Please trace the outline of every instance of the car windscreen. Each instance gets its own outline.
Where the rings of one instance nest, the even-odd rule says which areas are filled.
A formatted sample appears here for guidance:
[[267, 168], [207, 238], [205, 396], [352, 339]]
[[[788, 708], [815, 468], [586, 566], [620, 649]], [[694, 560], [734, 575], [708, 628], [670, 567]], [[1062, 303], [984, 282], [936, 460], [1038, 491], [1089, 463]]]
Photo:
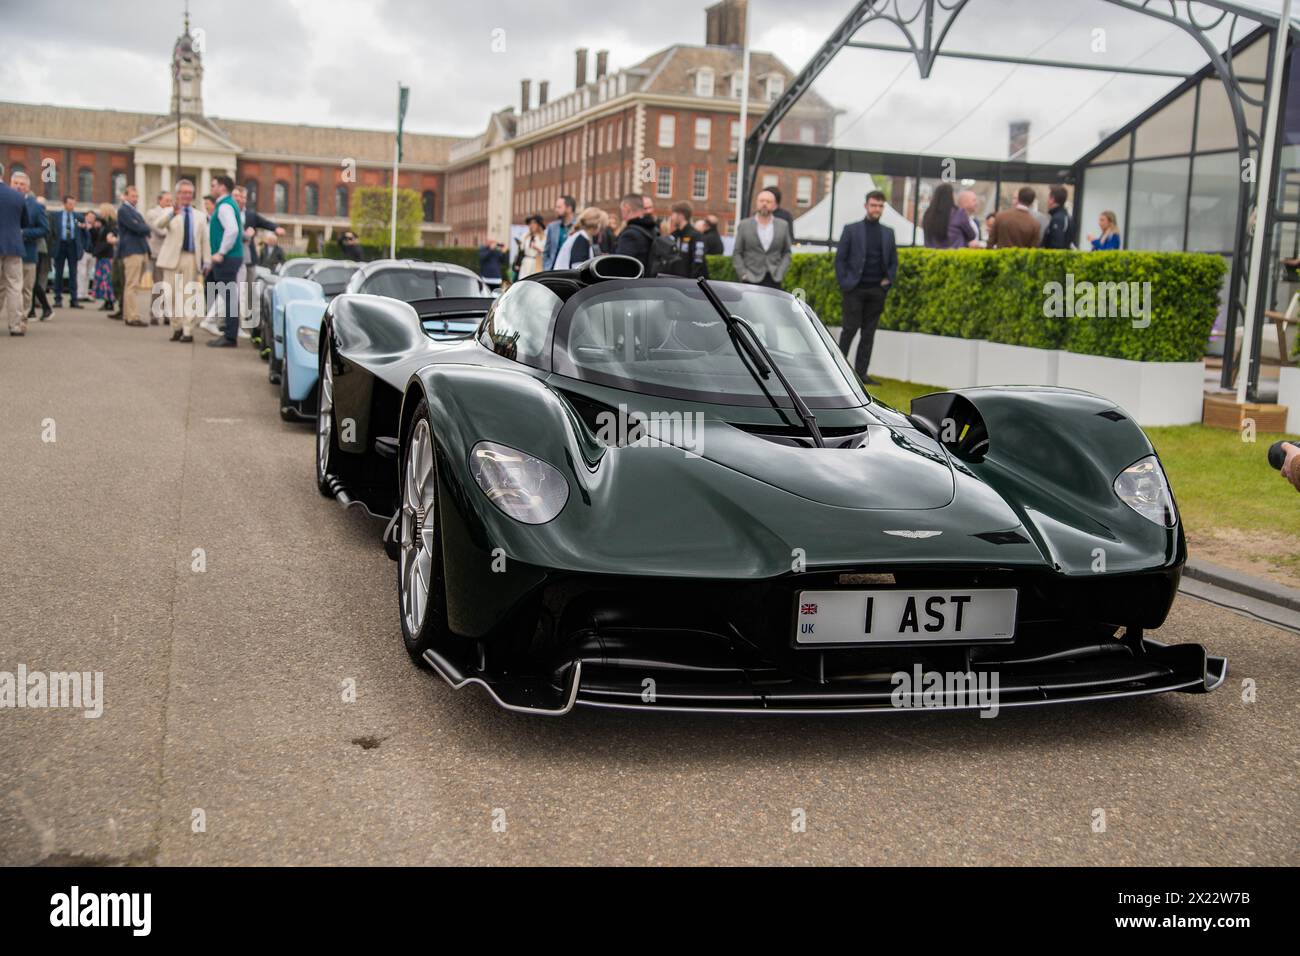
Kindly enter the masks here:
[[439, 272], [438, 277], [442, 297], [474, 297], [486, 295], [477, 276], [450, 272]]
[[[622, 286], [596, 286], [576, 296], [557, 324], [552, 359], [554, 372], [577, 379], [653, 395], [731, 405], [788, 404], [789, 400], [774, 376], [760, 384], [740, 353], [726, 325], [695, 284], [667, 279]], [[730, 312], [748, 321], [796, 390], [811, 407], [832, 408], [861, 406], [866, 400], [818, 318], [801, 300], [776, 290], [716, 282], [712, 286]]]
[[329, 266], [316, 269], [309, 275], [312, 280], [324, 287], [339, 286], [346, 286], [355, 268], [346, 266]]
[[472, 291], [450, 293], [446, 292], [446, 275], [436, 276], [434, 270], [398, 268], [379, 271], [368, 277], [364, 283], [361, 292], [394, 298], [408, 302], [416, 300], [450, 295], [479, 295], [477, 288]]

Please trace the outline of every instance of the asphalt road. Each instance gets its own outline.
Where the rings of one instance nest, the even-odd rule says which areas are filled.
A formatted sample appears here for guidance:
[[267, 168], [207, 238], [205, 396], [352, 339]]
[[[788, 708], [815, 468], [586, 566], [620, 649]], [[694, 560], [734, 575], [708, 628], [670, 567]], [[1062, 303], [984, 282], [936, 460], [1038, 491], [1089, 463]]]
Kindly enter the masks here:
[[[1001, 712], [998, 718], [912, 713], [860, 719], [744, 720], [578, 712], [557, 721], [502, 713], [477, 689], [453, 692], [437, 676], [413, 667], [400, 646], [394, 570], [378, 543], [378, 524], [321, 498], [314, 487], [310, 429], [280, 422], [275, 395], [252, 348], [214, 350], [170, 344], [166, 328], [128, 329], [89, 309], [33, 324], [26, 339], [0, 338], [0, 670], [86, 670], [104, 674], [104, 713], [95, 720], [67, 710], [0, 709], [0, 863], [279, 864], [604, 863], [1297, 864], [1300, 638], [1182, 596], [1160, 638], [1204, 643], [1230, 659], [1230, 680], [1215, 694]], [[1242, 679], [1256, 681], [1255, 701], [1243, 700]], [[202, 548], [207, 570], [193, 570], [196, 548]], [[796, 811], [806, 814], [806, 831], [793, 832]]]

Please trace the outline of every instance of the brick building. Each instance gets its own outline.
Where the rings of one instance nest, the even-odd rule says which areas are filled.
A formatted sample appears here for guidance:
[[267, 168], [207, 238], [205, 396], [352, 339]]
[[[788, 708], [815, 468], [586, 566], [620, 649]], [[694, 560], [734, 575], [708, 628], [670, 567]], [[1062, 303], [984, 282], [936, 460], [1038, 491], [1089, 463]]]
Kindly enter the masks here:
[[[479, 137], [455, 137], [406, 132], [397, 183], [422, 194], [422, 245], [478, 245], [489, 237], [502, 240], [532, 212], [549, 218], [560, 194], [616, 213], [619, 196], [634, 191], [652, 194], [661, 217], [675, 201], [690, 200], [697, 215], [716, 214], [725, 233], [731, 232], [735, 206], [743, 38], [748, 0], [724, 0], [707, 9], [705, 45], [673, 44], [629, 67], [610, 72], [607, 51], [597, 51], [593, 62], [586, 49], [576, 51], [574, 89], [552, 100], [548, 81], [539, 81], [535, 103], [530, 79], [521, 80], [521, 104], [495, 112]], [[187, 24], [172, 53], [172, 102], [166, 115], [0, 102], [0, 166], [27, 170], [37, 192], [52, 206], [71, 193], [82, 210], [117, 200], [128, 181], [140, 187], [144, 205], [183, 176], [195, 180], [203, 193], [212, 174], [227, 173], [248, 188], [251, 206], [288, 229], [287, 247], [300, 250], [317, 245], [348, 225], [352, 192], [361, 185], [387, 186], [392, 176], [393, 132], [258, 122], [205, 116], [202, 99], [203, 55], [195, 47]], [[780, 185], [786, 207], [795, 215], [820, 201], [829, 183], [825, 172], [761, 168], [757, 186]], [[751, 51], [748, 124], [752, 127], [794, 74], [771, 53]], [[826, 144], [831, 138], [835, 111], [810, 92], [783, 123], [777, 139]]]
[[[205, 116], [202, 101], [202, 56], [193, 46], [187, 25], [173, 52], [171, 107], [167, 115], [0, 102], [0, 166], [28, 171], [35, 192], [56, 207], [64, 194], [75, 196], [79, 210], [117, 201], [128, 181], [139, 186], [145, 206], [182, 177], [194, 180], [203, 194], [212, 175], [226, 173], [248, 188], [250, 206], [287, 228], [290, 248], [305, 249], [313, 236], [318, 243], [349, 225], [349, 208], [353, 190], [362, 185], [388, 186], [392, 176], [393, 132], [265, 123]], [[451, 147], [464, 138], [406, 133], [398, 185], [420, 191], [423, 201], [422, 243], [430, 245], [447, 243], [450, 231], [444, 216], [446, 168]]]
[[[557, 197], [574, 195], [580, 207], [593, 204], [615, 213], [619, 197], [628, 192], [650, 193], [660, 215], [666, 215], [672, 202], [690, 201], [697, 215], [717, 214], [723, 233], [730, 233], [736, 198], [742, 75], [742, 50], [747, 0], [724, 0], [707, 11], [705, 45], [674, 44], [617, 73], [608, 71], [608, 51], [597, 51], [591, 76], [589, 50], [577, 49], [573, 91], [551, 100], [548, 81], [540, 81], [534, 105], [530, 79], [521, 80], [520, 112], [497, 113], [485, 135], [452, 148], [449, 178], [465, 172], [474, 215], [452, 225], [453, 242], [474, 245], [489, 237], [506, 241], [510, 227], [535, 212], [549, 219]], [[795, 74], [771, 53], [751, 51], [747, 134]], [[827, 174], [808, 170], [760, 168], [757, 186], [779, 185], [785, 206], [796, 216], [822, 199], [829, 184]], [[814, 93], [808, 93], [783, 122], [776, 139], [822, 144], [831, 141], [835, 111]]]

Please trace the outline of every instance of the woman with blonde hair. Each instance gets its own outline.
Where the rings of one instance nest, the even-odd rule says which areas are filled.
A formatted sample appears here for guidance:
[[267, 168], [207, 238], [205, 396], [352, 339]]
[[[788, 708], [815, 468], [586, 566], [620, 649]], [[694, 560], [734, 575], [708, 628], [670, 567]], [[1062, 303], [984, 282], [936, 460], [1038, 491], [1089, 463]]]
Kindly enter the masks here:
[[1107, 210], [1100, 213], [1098, 223], [1102, 230], [1101, 236], [1094, 238], [1090, 233], [1087, 237], [1090, 242], [1093, 251], [1116, 250], [1120, 249], [1121, 245], [1116, 214], [1112, 211]]
[[596, 207], [586, 207], [576, 219], [578, 228], [573, 231], [561, 248], [553, 265], [553, 269], [575, 268], [600, 253], [596, 240], [602, 229], [608, 225], [608, 214]]

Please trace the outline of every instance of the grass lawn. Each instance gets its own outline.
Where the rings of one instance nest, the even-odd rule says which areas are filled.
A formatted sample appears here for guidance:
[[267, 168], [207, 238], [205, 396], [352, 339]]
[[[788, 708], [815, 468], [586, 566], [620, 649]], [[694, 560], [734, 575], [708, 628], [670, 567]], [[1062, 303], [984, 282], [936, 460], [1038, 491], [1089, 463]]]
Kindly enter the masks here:
[[[1196, 425], [1145, 428], [1166, 470], [1182, 515], [1191, 553], [1219, 563], [1262, 574], [1294, 586], [1300, 586], [1300, 495], [1265, 462], [1267, 447], [1284, 435], [1258, 434], [1254, 442], [1245, 442], [1237, 432]], [[881, 385], [869, 388], [872, 396], [903, 412], [909, 411], [910, 399], [942, 388], [884, 379]]]

